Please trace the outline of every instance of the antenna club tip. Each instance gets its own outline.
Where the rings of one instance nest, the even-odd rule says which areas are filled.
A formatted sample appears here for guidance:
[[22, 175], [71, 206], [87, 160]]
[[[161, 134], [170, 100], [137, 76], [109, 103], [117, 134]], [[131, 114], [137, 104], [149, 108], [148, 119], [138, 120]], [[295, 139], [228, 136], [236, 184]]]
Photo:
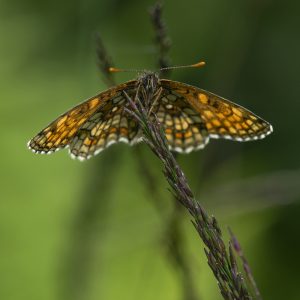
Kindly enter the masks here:
[[110, 67], [109, 66], [108, 71], [112, 73], [116, 72], [120, 72], [122, 70], [114, 67]]
[[207, 64], [203, 61], [197, 63], [191, 66], [195, 67], [201, 67], [206, 65]]

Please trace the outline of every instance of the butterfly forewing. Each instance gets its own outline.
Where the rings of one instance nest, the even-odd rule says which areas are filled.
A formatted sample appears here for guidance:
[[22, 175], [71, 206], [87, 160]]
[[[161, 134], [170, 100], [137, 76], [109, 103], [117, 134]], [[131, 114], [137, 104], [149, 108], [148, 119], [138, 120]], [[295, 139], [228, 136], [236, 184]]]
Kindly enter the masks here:
[[[96, 96], [95, 96], [71, 109], [59, 117], [29, 141], [28, 145], [34, 152], [41, 153], [50, 153], [64, 147], [71, 145], [75, 149], [78, 145], [75, 148], [75, 144], [74, 140], [82, 139], [83, 134], [80, 130], [86, 122], [89, 126], [85, 128], [85, 133], [90, 134], [88, 131], [93, 132], [92, 124], [96, 124], [103, 121], [97, 117], [100, 115], [96, 113], [103, 110], [102, 115], [107, 117], [109, 115], [107, 111], [109, 108], [113, 109], [118, 107], [118, 101], [113, 101], [121, 95], [122, 91], [127, 89], [130, 90], [134, 88], [136, 81], [129, 81], [129, 82], [122, 84], [103, 92]], [[97, 135], [96, 138], [100, 138], [105, 136]], [[125, 134], [125, 130], [121, 132]], [[103, 146], [107, 146], [106, 142]], [[76, 150], [74, 154], [76, 156]]]
[[206, 91], [183, 83], [167, 80], [161, 80], [162, 87], [172, 92], [176, 96], [183, 99], [187, 102], [192, 110], [197, 113], [204, 123], [210, 138], [224, 138], [242, 141], [254, 140], [263, 138], [267, 135], [272, 132], [272, 127], [270, 124], [243, 107], [229, 101], [212, 93]]
[[68, 145], [70, 141], [76, 133], [79, 127], [95, 112], [102, 102], [100, 98], [97, 96], [81, 104], [62, 115], [55, 120], [39, 133], [30, 141], [28, 145], [33, 151], [38, 152], [45, 153], [52, 152], [60, 148], [62, 148]]

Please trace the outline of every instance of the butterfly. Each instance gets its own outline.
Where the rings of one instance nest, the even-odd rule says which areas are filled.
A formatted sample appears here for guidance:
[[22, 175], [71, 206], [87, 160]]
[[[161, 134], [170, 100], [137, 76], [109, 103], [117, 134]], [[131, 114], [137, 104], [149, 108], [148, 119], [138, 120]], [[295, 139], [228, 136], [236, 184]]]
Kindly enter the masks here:
[[248, 141], [262, 139], [272, 132], [272, 126], [266, 121], [241, 106], [205, 90], [183, 83], [165, 79], [160, 79], [155, 72], [145, 71], [137, 79], [123, 83], [104, 91], [72, 108], [57, 118], [28, 142], [28, 148], [37, 153], [51, 153], [67, 146], [72, 157], [81, 160], [88, 159], [116, 142], [123, 142], [133, 145], [144, 137], [138, 121], [129, 112], [130, 106], [128, 102], [128, 96], [133, 100], [139, 91], [156, 95], [157, 99], [151, 103], [149, 108], [159, 121], [163, 127], [170, 150], [178, 152], [185, 153], [204, 148], [211, 138], [220, 138], [238, 141]]

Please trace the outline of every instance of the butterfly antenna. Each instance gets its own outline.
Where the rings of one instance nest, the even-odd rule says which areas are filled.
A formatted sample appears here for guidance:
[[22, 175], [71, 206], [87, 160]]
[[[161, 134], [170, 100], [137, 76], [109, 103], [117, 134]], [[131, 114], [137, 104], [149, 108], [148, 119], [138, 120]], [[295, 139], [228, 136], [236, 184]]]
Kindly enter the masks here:
[[202, 61], [200, 62], [199, 62], [195, 64], [188, 65], [174, 66], [161, 68], [160, 71], [169, 70], [175, 69], [188, 68], [199, 68], [204, 66], [206, 64], [204, 63], [206, 62]]
[[108, 71], [112, 73], [123, 72], [139, 72], [142, 70], [134, 69], [124, 69], [112, 67], [110, 67], [109, 66]]
[[[176, 69], [187, 68], [199, 68], [204, 66], [206, 62], [202, 61], [197, 63], [189, 65], [174, 66], [161, 68], [159, 69], [160, 71]], [[109, 67], [108, 70], [110, 73], [127, 72], [140, 72], [143, 70], [135, 69], [124, 69], [112, 67]]]

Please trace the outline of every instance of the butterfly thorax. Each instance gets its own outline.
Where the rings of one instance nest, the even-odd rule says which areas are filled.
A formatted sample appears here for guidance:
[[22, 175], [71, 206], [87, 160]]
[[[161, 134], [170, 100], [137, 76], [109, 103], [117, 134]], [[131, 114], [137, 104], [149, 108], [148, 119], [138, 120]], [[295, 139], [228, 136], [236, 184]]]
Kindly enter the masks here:
[[157, 73], [149, 71], [143, 71], [139, 76], [137, 80], [137, 83], [140, 87], [141, 88], [145, 89], [146, 92], [153, 93], [158, 90], [159, 86], [159, 78], [157, 74]]
[[139, 76], [137, 80], [137, 85], [138, 95], [140, 99], [145, 105], [146, 107], [150, 108], [151, 104], [158, 94], [160, 90], [160, 84], [158, 75], [154, 72], [148, 71], [143, 71]]

